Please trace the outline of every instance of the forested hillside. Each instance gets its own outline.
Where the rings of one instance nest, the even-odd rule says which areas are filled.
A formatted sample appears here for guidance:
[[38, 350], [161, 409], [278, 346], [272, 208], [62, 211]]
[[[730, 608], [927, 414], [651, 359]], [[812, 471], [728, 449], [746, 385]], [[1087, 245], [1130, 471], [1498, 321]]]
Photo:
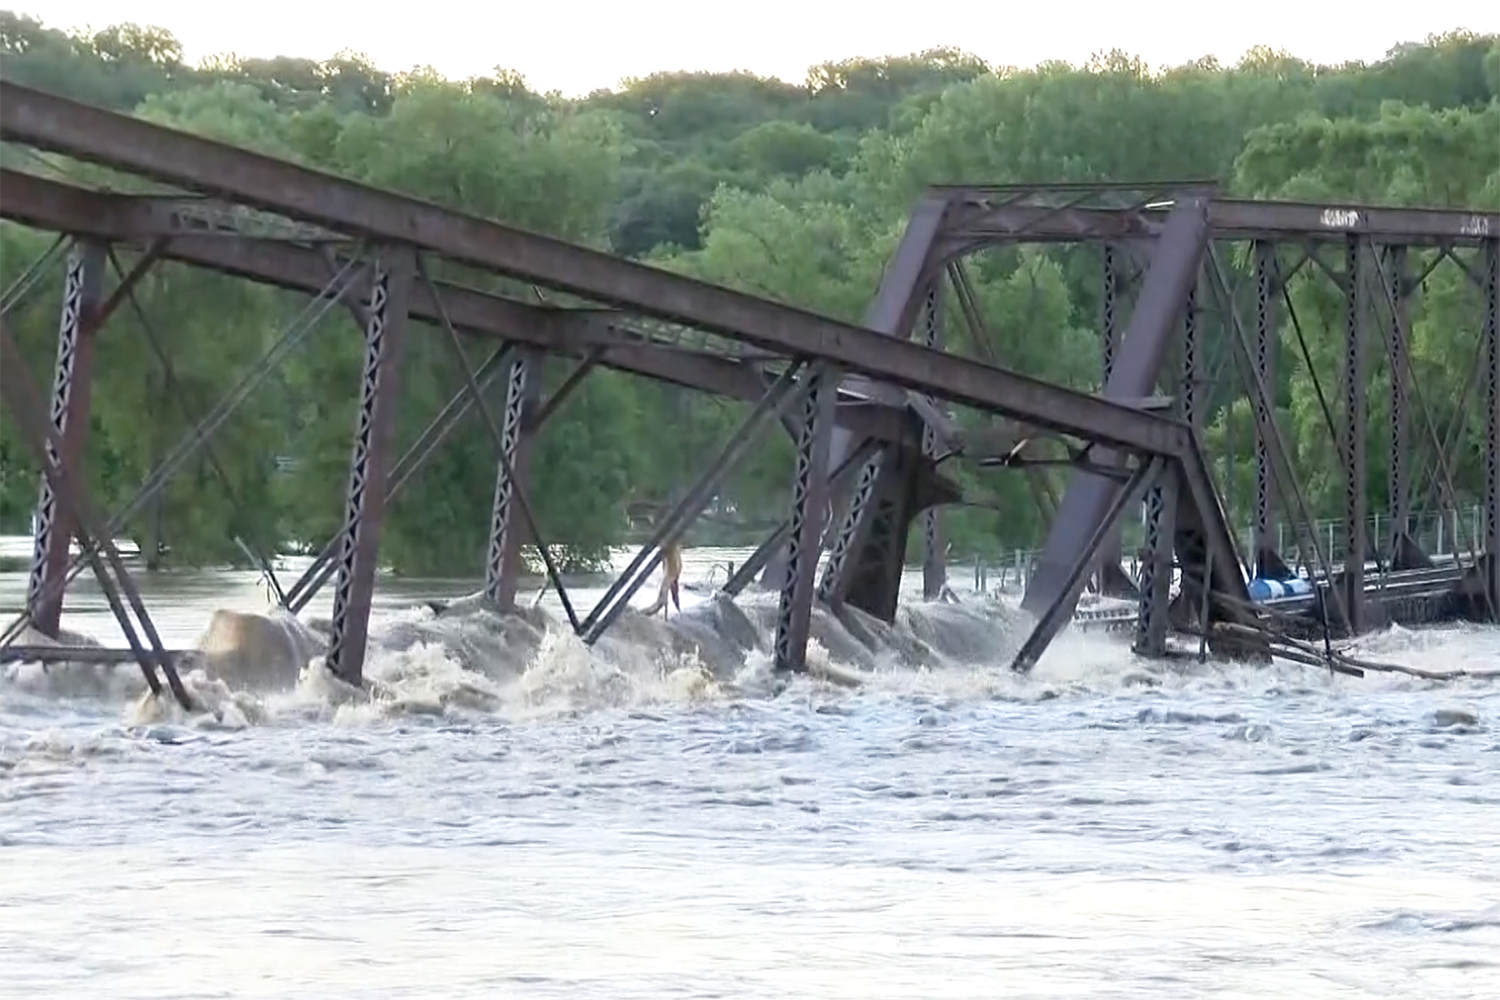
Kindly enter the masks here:
[[[1117, 52], [1080, 66], [1051, 63], [1027, 70], [998, 68], [953, 50], [813, 66], [801, 86], [739, 74], [662, 73], [575, 101], [534, 93], [513, 73], [453, 81], [424, 70], [391, 75], [348, 53], [325, 60], [224, 58], [189, 67], [169, 32], [124, 25], [79, 38], [0, 12], [0, 70], [7, 78], [840, 316], [858, 320], [913, 200], [927, 183], [1219, 177], [1229, 191], [1250, 196], [1355, 199], [1411, 204], [1500, 206], [1500, 39], [1459, 33], [1398, 46], [1376, 65], [1314, 66], [1283, 53], [1257, 50], [1233, 67], [1207, 60], [1158, 73]], [[334, 528], [344, 487], [360, 344], [348, 317], [330, 313], [307, 343], [215, 439], [215, 455], [234, 483], [232, 505], [207, 459], [189, 468], [129, 533], [144, 545], [166, 544], [173, 564], [236, 559], [235, 534], [269, 548], [288, 540], [320, 544]], [[115, 507], [189, 426], [187, 413], [203, 413], [303, 305], [294, 297], [178, 266], [160, 266], [140, 286], [153, 332], [172, 349], [178, 390], [174, 401], [129, 309], [118, 312], [100, 343], [88, 473], [101, 505]], [[744, 407], [598, 371], [545, 429], [531, 491], [548, 537], [567, 544], [573, 566], [587, 565], [624, 534], [626, 502], [661, 500], [715, 449]], [[1085, 387], [1097, 378], [1096, 274], [1079, 254], [990, 254], [974, 271], [1002, 359], [1023, 370]], [[393, 510], [383, 550], [399, 572], [478, 572], [494, 475], [489, 440], [476, 421], [433, 461]], [[1479, 317], [1457, 275], [1434, 274], [1415, 320], [1416, 361], [1452, 394], [1428, 393], [1435, 420], [1456, 406]], [[788, 484], [787, 442], [777, 439], [729, 482], [712, 532], [777, 519]], [[1002, 509], [957, 511], [950, 532], [960, 554], [1031, 542], [1036, 525], [1022, 486], [999, 476], [987, 485]], [[411, 338], [402, 441], [412, 438], [461, 379], [436, 337]], [[1308, 469], [1328, 469], [1318, 404], [1288, 357], [1277, 392]], [[7, 423], [0, 433], [0, 531], [26, 531], [35, 478]], [[57, 280], [29, 297], [13, 321], [42, 380], [54, 350]], [[1338, 347], [1339, 303], [1312, 290], [1298, 293], [1313, 352], [1331, 358]], [[0, 275], [7, 283], [47, 246], [51, 236], [4, 224]], [[92, 184], [102, 177], [97, 168], [7, 148], [8, 165]], [[1210, 420], [1215, 445], [1247, 456], [1252, 448], [1245, 411], [1219, 405]], [[1308, 482], [1314, 503], [1328, 510], [1338, 487], [1324, 472]], [[1370, 491], [1383, 497], [1385, 455], [1372, 446]], [[1372, 386], [1371, 427], [1386, 418]], [[1455, 453], [1472, 466], [1478, 448]]]

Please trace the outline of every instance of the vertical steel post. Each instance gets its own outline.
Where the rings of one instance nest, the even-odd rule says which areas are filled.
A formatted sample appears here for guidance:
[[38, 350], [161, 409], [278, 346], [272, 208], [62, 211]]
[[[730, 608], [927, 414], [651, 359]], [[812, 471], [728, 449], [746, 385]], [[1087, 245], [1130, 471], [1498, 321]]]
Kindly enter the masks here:
[[1181, 417], [1188, 423], [1196, 428], [1200, 426], [1202, 407], [1199, 406], [1198, 393], [1201, 376], [1199, 350], [1199, 335], [1197, 299], [1197, 286], [1196, 281], [1188, 290], [1184, 308], [1183, 323], [1183, 340], [1180, 403]]
[[853, 494], [835, 537], [833, 546], [817, 591], [818, 601], [835, 606], [841, 604], [848, 585], [849, 564], [868, 533], [868, 517], [866, 513], [873, 501], [875, 491], [885, 460], [885, 449], [877, 449], [863, 465]]
[[1144, 556], [1141, 563], [1139, 588], [1140, 599], [1134, 650], [1143, 656], [1160, 657], [1165, 655], [1178, 497], [1177, 473], [1174, 466], [1163, 464], [1147, 493]]
[[[1102, 247], [1100, 322], [1101, 374], [1100, 393], [1104, 393], [1113, 373], [1115, 356], [1119, 341], [1118, 320], [1118, 301], [1120, 289], [1120, 277], [1114, 244], [1106, 242]], [[1105, 538], [1099, 549], [1099, 557], [1094, 566], [1095, 579], [1100, 592], [1104, 592], [1111, 567], [1118, 566], [1121, 560], [1121, 544], [1119, 531], [1111, 531]]]
[[526, 424], [528, 412], [536, 407], [540, 359], [531, 350], [518, 350], [509, 367], [504, 408], [500, 422], [501, 440], [486, 567], [485, 593], [494, 606], [501, 610], [513, 609], [521, 563], [520, 547], [523, 540], [515, 495], [517, 486], [524, 487], [529, 471], [529, 460], [533, 434]]
[[399, 403], [399, 373], [415, 260], [409, 248], [381, 247], [372, 272], [365, 333], [365, 353], [344, 524], [339, 541], [331, 639], [325, 664], [338, 678], [355, 685], [361, 684], [378, 553], [378, 545], [386, 498], [386, 483], [396, 414]]
[[1255, 376], [1265, 390], [1253, 394], [1252, 405], [1259, 411], [1256, 416], [1255, 457], [1256, 490], [1252, 527], [1251, 555], [1257, 575], [1266, 572], [1265, 557], [1271, 546], [1270, 521], [1273, 490], [1271, 465], [1265, 429], [1274, 421], [1275, 373], [1277, 329], [1274, 310], [1275, 252], [1273, 245], [1267, 241], [1256, 241], [1254, 247], [1256, 295]]
[[1484, 378], [1486, 383], [1484, 516], [1485, 582], [1492, 616], [1500, 622], [1500, 456], [1496, 453], [1500, 444], [1500, 238], [1490, 238], [1484, 243], [1483, 264], [1484, 268], [1483, 283], [1485, 299], [1484, 333], [1486, 354]]
[[1343, 473], [1345, 492], [1344, 528], [1346, 541], [1345, 578], [1349, 624], [1355, 634], [1364, 629], [1364, 571], [1366, 551], [1366, 464], [1365, 447], [1366, 429], [1365, 366], [1363, 336], [1364, 300], [1361, 270], [1363, 257], [1360, 237], [1351, 234], [1346, 241], [1345, 278], [1346, 321], [1344, 386]]
[[[66, 469], [67, 482], [81, 485], [91, 397], [91, 374], [107, 247], [97, 242], [79, 240], [72, 246], [66, 265], [50, 411], [50, 424], [62, 446], [58, 455], [49, 438], [46, 445], [52, 461]], [[52, 482], [43, 474], [40, 485], [32, 563], [28, 585], [28, 610], [36, 629], [54, 638], [58, 633], [63, 597], [62, 587], [48, 585], [67, 573], [73, 526], [69, 503], [55, 495]]]
[[1100, 314], [1101, 362], [1101, 388], [1107, 385], [1113, 370], [1114, 357], [1117, 345], [1117, 302], [1119, 278], [1115, 257], [1115, 246], [1110, 243], [1104, 243], [1102, 250], [1101, 299]]
[[818, 550], [828, 498], [828, 459], [839, 377], [837, 371], [821, 363], [809, 371], [810, 387], [802, 402], [794, 474], [792, 522], [787, 551], [787, 573], [781, 592], [774, 648], [774, 668], [779, 672], [804, 670], [811, 615]]
[[[924, 600], [933, 600], [941, 594], [946, 581], [945, 537], [940, 510], [934, 507], [926, 510], [921, 514], [924, 546], [923, 585]], [[924, 345], [938, 349], [942, 345], [941, 304], [941, 283], [933, 279], [927, 290], [922, 318]], [[929, 424], [924, 424], [922, 435], [922, 454], [931, 457], [936, 451], [936, 430]]]
[[1409, 292], [1407, 274], [1407, 248], [1403, 246], [1389, 246], [1386, 253], [1388, 270], [1385, 276], [1389, 289], [1389, 301], [1393, 306], [1389, 328], [1390, 420], [1388, 495], [1390, 522], [1390, 556], [1394, 561], [1399, 550], [1400, 539], [1409, 533], [1409, 486], [1407, 465], [1409, 447], [1406, 374], [1409, 366]]

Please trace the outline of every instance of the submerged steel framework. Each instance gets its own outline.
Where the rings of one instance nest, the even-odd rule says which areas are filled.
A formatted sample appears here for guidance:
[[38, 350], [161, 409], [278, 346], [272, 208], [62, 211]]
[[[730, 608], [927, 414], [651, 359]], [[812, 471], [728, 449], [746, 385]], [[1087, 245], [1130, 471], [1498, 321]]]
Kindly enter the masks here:
[[[1288, 572], [1271, 529], [1279, 511], [1305, 575], [1330, 584], [1327, 610], [1338, 626], [1356, 632], [1385, 617], [1416, 618], [1454, 610], [1454, 601], [1403, 605], [1389, 575], [1428, 565], [1407, 525], [1422, 469], [1446, 506], [1456, 505], [1452, 452], [1467, 411], [1461, 399], [1454, 424], [1439, 435], [1412, 367], [1410, 309], [1424, 281], [1439, 266], [1459, 267], [1479, 290], [1482, 314], [1475, 319], [1476, 374], [1486, 383], [1480, 418], [1485, 429], [1484, 537], [1468, 539], [1469, 564], [1455, 594], [1473, 615], [1493, 619], [1500, 600], [1497, 548], [1494, 428], [1500, 421], [1491, 389], [1500, 375], [1493, 359], [1500, 215], [1494, 212], [1245, 201], [1219, 198], [1211, 184], [1191, 181], [1150, 185], [1084, 184], [930, 188], [881, 286], [928, 296], [946, 276], [954, 301], [972, 300], [961, 266], [971, 254], [1024, 243], [1096, 247], [1100, 261], [1101, 395], [1125, 401], [1158, 392], [1189, 427], [1200, 428], [1213, 394], [1226, 395], [1218, 372], [1208, 373], [1203, 338], [1206, 325], [1216, 326], [1221, 369], [1226, 360], [1250, 406], [1255, 444], [1250, 549], [1244, 575], [1276, 576]], [[1277, 416], [1276, 357], [1293, 331], [1334, 443], [1344, 500], [1345, 557], [1340, 573], [1311, 531], [1307, 500]], [[1128, 477], [1110, 473], [1106, 451], [1079, 456], [1025, 599], [1045, 623], [1056, 604], [1071, 608], [1082, 585], [1075, 558]], [[1162, 494], [1181, 484], [1168, 475], [1147, 490], [1137, 642], [1143, 651], [1160, 653], [1172, 561], [1163, 559], [1159, 540], [1178, 532]], [[1389, 534], [1371, 539], [1366, 508], [1367, 417], [1372, 365], [1379, 365], [1389, 386]], [[1343, 334], [1337, 371], [1321, 370], [1308, 348], [1289, 290], [1298, 273], [1331, 286], [1343, 300]], [[1199, 564], [1184, 563], [1180, 538], [1176, 564], [1185, 598], [1173, 617], [1186, 623], [1197, 585], [1228, 552], [1208, 550]], [[1118, 552], [1104, 535], [1096, 577], [1100, 591], [1119, 591]], [[980, 354], [995, 356], [982, 320], [968, 307], [962, 315]], [[1136, 293], [1128, 328], [1121, 336], [1119, 318], [1132, 283]], [[1122, 261], [1148, 261], [1137, 281], [1122, 278]], [[1372, 587], [1366, 579], [1372, 560], [1380, 581]], [[1332, 404], [1322, 382], [1341, 387]], [[1328, 262], [1330, 251], [1341, 252], [1342, 264]], [[1241, 292], [1245, 282], [1254, 288], [1250, 302]], [[1189, 222], [1195, 200], [1203, 210]], [[1027, 466], [1022, 454], [1009, 464]]]
[[[496, 483], [484, 569], [486, 597], [501, 611], [513, 605], [523, 542], [534, 544], [578, 634], [596, 642], [765, 428], [780, 423], [796, 443], [788, 516], [725, 588], [733, 594], [761, 569], [780, 594], [774, 651], [778, 669], [803, 670], [813, 603], [858, 607], [889, 621], [895, 613], [910, 524], [923, 518], [924, 591], [938, 596], [944, 577], [939, 506], [961, 497], [940, 463], [981, 459], [1020, 467], [1053, 530], [1027, 600], [1040, 622], [1015, 664], [1026, 669], [1065, 621], [1101, 551], [1100, 587], [1138, 589], [1119, 572], [1117, 519], [1143, 490], [1151, 513], [1138, 642], [1148, 652], [1163, 651], [1173, 567], [1200, 621], [1254, 622], [1236, 543], [1200, 442], [1199, 302], [1216, 295], [1225, 316], [1236, 307], [1214, 247], [1225, 241], [1255, 241], [1258, 297], [1252, 385], [1260, 389], [1256, 549], [1265, 544], [1271, 497], [1296, 491], [1267, 392], [1274, 336], [1270, 302], [1284, 285], [1273, 244], [1345, 240], [1350, 323], [1347, 455], [1362, 454], [1360, 326], [1372, 247], [1395, 263], [1403, 246], [1437, 246], [1487, 288], [1487, 541], [1495, 542], [1497, 391], [1495, 215], [1257, 203], [1218, 199], [1209, 184], [932, 189], [918, 206], [860, 327], [225, 145], [0, 81], [0, 138], [176, 188], [170, 195], [105, 192], [9, 169], [0, 170], [0, 217], [71, 237], [49, 422], [5, 329], [7, 408], [34, 445], [43, 481], [27, 617], [41, 633], [56, 635], [64, 585], [85, 566], [129, 596], [135, 589], [108, 541], [332, 307], [342, 305], [364, 331], [364, 353], [342, 527], [281, 601], [298, 612], [328, 579], [335, 578], [330, 670], [360, 683], [384, 509], [470, 411], [478, 410], [495, 444]], [[595, 608], [579, 620], [526, 498], [530, 442], [571, 390], [599, 365], [748, 402], [752, 411]], [[283, 336], [152, 472], [136, 497], [105, 523], [92, 518], [82, 476], [92, 336], [157, 261], [181, 262], [312, 296]], [[1026, 241], [1103, 244], [1103, 378], [1098, 392], [1081, 392], [1013, 371], [992, 353], [964, 257], [990, 246]], [[412, 319], [438, 328], [453, 348], [463, 385], [405, 454], [391, 461], [402, 352]], [[153, 690], [158, 667], [186, 699], [142, 604], [111, 602]], [[429, 264], [440, 260], [553, 290], [546, 305], [433, 279]], [[1039, 446], [1062, 446], [1073, 476], [1059, 501], [1031, 462]], [[573, 359], [575, 367], [549, 399], [540, 399], [540, 368], [550, 356]], [[103, 260], [117, 248], [135, 254], [135, 267], [104, 297]], [[981, 357], [968, 357], [944, 344], [945, 315], [958, 314]], [[1390, 263], [1391, 338], [1405, 336], [1399, 264]], [[497, 344], [478, 369], [470, 365], [460, 335]], [[990, 423], [983, 433], [961, 427], [953, 408], [977, 411]], [[1365, 564], [1350, 556], [1345, 594], [1355, 594]], [[1485, 592], [1496, 606], [1496, 561], [1488, 560]], [[505, 387], [497, 418], [487, 399], [497, 381]], [[815, 572], [824, 540], [833, 548], [821, 581]], [[1350, 500], [1349, 522], [1362, 534], [1359, 500]], [[1176, 349], [1182, 382], [1163, 376]], [[1457, 256], [1463, 247], [1480, 247], [1478, 263]], [[26, 290], [6, 294], [7, 312]]]

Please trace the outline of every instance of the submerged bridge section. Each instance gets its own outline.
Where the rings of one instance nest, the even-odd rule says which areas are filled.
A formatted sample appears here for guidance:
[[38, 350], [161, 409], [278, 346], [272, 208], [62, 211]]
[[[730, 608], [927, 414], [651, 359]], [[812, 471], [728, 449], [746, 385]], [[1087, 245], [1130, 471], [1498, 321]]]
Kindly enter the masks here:
[[[959, 460], [1019, 469], [1054, 526], [1027, 602], [1039, 619], [1015, 666], [1028, 668], [1067, 619], [1088, 576], [1140, 592], [1139, 647], [1160, 653], [1174, 603], [1202, 626], [1257, 623], [1239, 553], [1198, 432], [1195, 356], [1200, 297], [1226, 283], [1215, 240], [1343, 240], [1352, 298], [1365, 294], [1365, 261], [1382, 235], [1442, 247], [1486, 288], [1487, 542], [1496, 542], [1496, 239], [1500, 218], [1479, 215], [1466, 232], [1453, 213], [1360, 215], [1343, 227], [1307, 222], [1315, 207], [1219, 201], [1207, 184], [1167, 184], [1119, 203], [1119, 186], [934, 189], [919, 207], [860, 327], [268, 157], [0, 81], [0, 140], [92, 162], [174, 192], [122, 195], [7, 169], [0, 173], [0, 218], [59, 233], [59, 242], [4, 294], [7, 314], [63, 251], [66, 273], [50, 399], [37, 387], [0, 315], [0, 392], [42, 472], [34, 564], [25, 619], [43, 634], [56, 636], [65, 583], [86, 568], [98, 578], [148, 683], [185, 699], [173, 662], [111, 540], [328, 311], [347, 311], [363, 334], [364, 352], [342, 527], [280, 602], [298, 612], [329, 579], [335, 584], [329, 668], [348, 683], [360, 683], [384, 510], [460, 421], [477, 412], [493, 440], [497, 471], [488, 550], [475, 556], [497, 610], [513, 606], [523, 543], [536, 546], [573, 628], [590, 643], [602, 635], [762, 433], [779, 424], [796, 444], [791, 509], [725, 589], [735, 593], [760, 572], [781, 594], [774, 650], [778, 670], [802, 670], [814, 601], [893, 617], [909, 527], [922, 519], [929, 593], [943, 581], [940, 506], [961, 496], [940, 463]], [[530, 441], [583, 378], [600, 366], [746, 401], [752, 410], [594, 609], [574, 609], [527, 498]], [[306, 310], [149, 476], [133, 499], [105, 519], [92, 507], [81, 468], [90, 407], [92, 343], [158, 261], [175, 261], [310, 295]], [[978, 346], [984, 325], [962, 258], [992, 245], [1028, 241], [1096, 242], [1104, 247], [1104, 378], [1099, 393], [1074, 390], [1008, 369], [992, 352], [969, 357], [943, 344], [943, 304], [954, 299]], [[451, 348], [461, 387], [404, 455], [393, 454], [403, 344], [410, 335], [437, 335]], [[1116, 542], [1121, 512], [1146, 497], [1149, 557], [1140, 581], [1120, 581]], [[437, 279], [439, 264], [551, 290], [544, 303]], [[1273, 419], [1260, 419], [1267, 470], [1289, 463]], [[569, 359], [570, 374], [543, 400], [540, 370], [551, 358]], [[1347, 392], [1358, 436], [1362, 356], [1352, 348]], [[1071, 477], [1059, 500], [1044, 473], [1046, 465], [1064, 465]], [[1363, 594], [1363, 566], [1351, 560], [1342, 594]], [[1492, 608], [1500, 585], [1491, 559], [1480, 582]], [[477, 368], [463, 346], [466, 339], [492, 345]], [[982, 414], [986, 430], [961, 427], [954, 410]], [[1363, 490], [1350, 499], [1351, 524], [1362, 525]], [[1266, 367], [1250, 363], [1265, 410]], [[1266, 265], [1263, 307], [1280, 272]], [[1361, 601], [1346, 601], [1345, 616], [1357, 627]], [[822, 579], [815, 574], [823, 544], [831, 546]], [[1478, 248], [1478, 263], [1456, 256], [1458, 247]], [[1291, 469], [1265, 480], [1292, 487]], [[1124, 298], [1131, 279], [1139, 290], [1132, 310]]]
[[[1207, 416], [1239, 400], [1247, 404], [1254, 446], [1254, 496], [1231, 512], [1224, 493], [1214, 495], [1222, 518], [1251, 525], [1247, 559], [1233, 566], [1236, 577], [1306, 581], [1314, 596], [1258, 605], [1256, 615], [1287, 625], [1353, 633], [1390, 620], [1414, 622], [1458, 615], [1494, 621], [1500, 601], [1500, 534], [1500, 481], [1495, 452], [1500, 419], [1497, 287], [1500, 283], [1500, 212], [1252, 201], [1220, 198], [1211, 182], [933, 187], [917, 205], [866, 319], [872, 327], [934, 343], [945, 327], [933, 315], [945, 301], [958, 307], [958, 328], [975, 358], [1001, 364], [1001, 348], [980, 307], [968, 266], [974, 257], [1027, 244], [1081, 251], [1098, 259], [1099, 396], [1138, 408], [1169, 412], [1200, 436]], [[1090, 614], [1089, 621], [1134, 625], [1138, 650], [1159, 655], [1169, 627], [1207, 629], [1206, 617], [1221, 617], [1200, 600], [1208, 552], [1182, 535], [1181, 483], [1168, 476], [1144, 489], [1144, 541], [1137, 580], [1122, 572], [1118, 530], [1096, 530], [1130, 504], [1129, 479], [1103, 441], [1047, 450], [1045, 434], [1012, 427], [1010, 452], [977, 460], [1023, 473], [1049, 532], [1023, 604], [1047, 623], [1062, 620], [1090, 576], [1099, 592], [1138, 601], [1136, 611]], [[1473, 294], [1463, 330], [1473, 362], [1452, 420], [1440, 428], [1431, 401], [1436, 393], [1412, 359], [1411, 314], [1432, 274], [1455, 269]], [[1312, 385], [1344, 495], [1342, 564], [1313, 530], [1303, 471], [1278, 414], [1278, 357]], [[1485, 513], [1476, 533], [1462, 543], [1474, 556], [1454, 567], [1433, 568], [1413, 538], [1412, 513], [1433, 497], [1446, 510], [1458, 505], [1454, 445], [1467, 433], [1483, 441], [1484, 481], [1468, 486]], [[1342, 301], [1340, 342], [1311, 352], [1291, 295], [1294, 281], [1320, 285]], [[1369, 394], [1387, 394], [1388, 504], [1384, 512], [1367, 509]], [[929, 451], [961, 453], [946, 414], [923, 410]], [[927, 592], [942, 586], [939, 512], [927, 512]], [[1045, 467], [1069, 466], [1060, 501]], [[1294, 551], [1276, 551], [1281, 534], [1289, 535]]]

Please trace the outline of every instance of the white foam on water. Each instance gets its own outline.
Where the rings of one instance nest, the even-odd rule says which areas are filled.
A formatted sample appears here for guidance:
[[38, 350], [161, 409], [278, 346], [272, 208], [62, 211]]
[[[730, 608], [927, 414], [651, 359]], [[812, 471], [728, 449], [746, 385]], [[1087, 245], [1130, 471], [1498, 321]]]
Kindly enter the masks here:
[[[0, 675], [0, 694], [124, 702], [123, 721], [133, 727], [167, 724], [212, 731], [320, 719], [358, 727], [407, 716], [497, 716], [515, 721], [607, 709], [719, 702], [784, 693], [787, 684], [772, 677], [770, 650], [777, 595], [752, 592], [736, 603], [722, 597], [700, 600], [670, 619], [650, 618], [629, 609], [593, 648], [543, 609], [499, 616], [474, 597], [457, 600], [439, 614], [425, 604], [404, 608], [373, 622], [361, 688], [337, 680], [323, 665], [322, 630], [284, 614], [214, 612], [198, 643], [199, 658], [182, 673], [193, 707], [180, 709], [167, 692], [151, 697], [135, 665], [10, 663]], [[1257, 694], [1286, 687], [1329, 691], [1355, 684], [1374, 690], [1424, 689], [1445, 683], [1374, 672], [1358, 680], [1295, 664], [1249, 664], [1210, 659], [1147, 660], [1130, 652], [1127, 633], [1062, 631], [1029, 675], [1014, 674], [1007, 666], [1032, 626], [1032, 619], [1008, 601], [974, 599], [960, 602], [905, 602], [891, 626], [854, 611], [840, 617], [816, 608], [808, 650], [809, 676], [794, 680], [795, 690], [841, 698], [851, 677], [881, 695], [1027, 700], [1140, 690], [1238, 690]], [[1346, 646], [1357, 655], [1439, 670], [1500, 664], [1500, 629], [1468, 624], [1415, 630], [1395, 626]]]

